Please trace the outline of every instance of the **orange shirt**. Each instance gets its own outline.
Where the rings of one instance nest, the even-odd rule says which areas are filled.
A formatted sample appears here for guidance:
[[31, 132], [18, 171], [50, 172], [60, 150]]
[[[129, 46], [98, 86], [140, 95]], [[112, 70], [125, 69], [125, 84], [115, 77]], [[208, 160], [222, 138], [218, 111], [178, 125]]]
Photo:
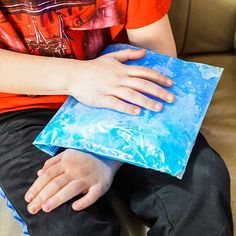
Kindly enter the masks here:
[[[171, 0], [80, 0], [15, 0], [0, 0], [0, 48], [2, 48], [23, 53], [45, 56], [65, 57], [83, 60], [95, 58], [108, 44], [115, 42], [128, 42], [127, 38], [126, 29], [131, 29], [143, 27], [156, 21], [163, 17], [169, 10]], [[58, 109], [66, 99], [66, 96], [40, 96], [32, 97], [24, 95], [0, 93], [0, 113], [32, 108], [45, 108]]]

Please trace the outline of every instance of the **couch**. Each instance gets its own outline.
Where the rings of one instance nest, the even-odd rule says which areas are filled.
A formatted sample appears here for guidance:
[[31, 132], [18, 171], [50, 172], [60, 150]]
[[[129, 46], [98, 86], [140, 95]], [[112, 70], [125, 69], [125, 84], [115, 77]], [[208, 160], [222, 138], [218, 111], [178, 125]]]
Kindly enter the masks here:
[[[234, 218], [234, 222], [236, 222], [236, 55], [235, 51], [236, 47], [236, 0], [172, 0], [172, 5], [169, 15], [177, 46], [179, 57], [189, 61], [193, 61], [205, 63], [226, 68], [221, 79], [202, 126], [201, 131], [205, 136], [212, 147], [221, 154], [227, 165], [231, 176], [231, 185], [232, 207]], [[122, 225], [122, 236], [144, 236], [148, 228], [143, 221], [134, 216], [120, 197], [111, 188], [110, 195], [110, 200], [114, 206]], [[1, 198], [0, 201], [0, 236], [22, 236], [21, 229], [19, 223], [11, 217], [10, 210], [6, 208]]]

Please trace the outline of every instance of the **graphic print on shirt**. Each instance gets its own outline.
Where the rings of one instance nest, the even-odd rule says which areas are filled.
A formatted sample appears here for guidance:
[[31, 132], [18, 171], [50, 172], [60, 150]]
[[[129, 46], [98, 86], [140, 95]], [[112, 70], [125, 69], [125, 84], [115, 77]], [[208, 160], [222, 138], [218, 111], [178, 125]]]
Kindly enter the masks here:
[[124, 6], [116, 0], [83, 0], [79, 1], [63, 0], [0, 0], [0, 47], [4, 46], [15, 51], [25, 52], [27, 49], [30, 54], [49, 56], [64, 57], [83, 59], [94, 58], [104, 45], [105, 41], [108, 41], [109, 33], [108, 27], [122, 24], [124, 20]]

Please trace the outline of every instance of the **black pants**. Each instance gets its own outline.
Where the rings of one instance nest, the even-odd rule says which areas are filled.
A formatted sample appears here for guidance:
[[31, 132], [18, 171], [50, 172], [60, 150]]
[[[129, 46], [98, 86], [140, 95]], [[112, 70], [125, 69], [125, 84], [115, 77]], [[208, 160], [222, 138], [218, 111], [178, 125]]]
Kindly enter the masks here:
[[[116, 175], [112, 186], [128, 201], [133, 212], [150, 223], [149, 236], [233, 236], [232, 218], [230, 204], [230, 178], [224, 162], [218, 154], [210, 148], [203, 136], [199, 134], [183, 179], [179, 180], [168, 175], [126, 164], [122, 166]], [[5, 114], [0, 116], [0, 184], [8, 198], [13, 204], [18, 213], [27, 224], [31, 236], [118, 236], [120, 232], [118, 220], [105, 194], [95, 204], [80, 212], [74, 212], [71, 207], [74, 198], [50, 213], [41, 212], [34, 216], [27, 213], [24, 195], [36, 178], [37, 169], [40, 169], [49, 156], [35, 148], [31, 143], [54, 114], [54, 111], [38, 109]]]

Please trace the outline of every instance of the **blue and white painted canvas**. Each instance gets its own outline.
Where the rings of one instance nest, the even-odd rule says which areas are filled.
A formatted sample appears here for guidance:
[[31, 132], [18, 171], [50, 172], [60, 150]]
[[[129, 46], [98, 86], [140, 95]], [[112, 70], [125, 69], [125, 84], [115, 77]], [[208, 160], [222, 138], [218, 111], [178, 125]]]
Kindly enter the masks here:
[[[128, 115], [109, 109], [101, 109], [89, 107], [80, 103], [72, 97], [69, 98], [35, 140], [34, 145], [51, 155], [55, 155], [61, 148], [69, 148], [81, 150], [112, 159], [167, 173], [178, 178], [182, 178], [193, 146], [210, 102], [222, 73], [223, 69], [203, 64], [188, 62], [147, 50], [146, 55], [143, 59], [125, 63], [131, 65], [139, 65], [151, 68], [165, 75], [174, 81], [174, 85], [167, 89], [176, 95], [176, 101], [172, 104], [164, 103], [164, 109], [158, 113], [143, 108], [139, 116]], [[121, 44], [112, 45], [105, 49], [104, 54], [124, 49], [133, 47], [129, 45]]]

